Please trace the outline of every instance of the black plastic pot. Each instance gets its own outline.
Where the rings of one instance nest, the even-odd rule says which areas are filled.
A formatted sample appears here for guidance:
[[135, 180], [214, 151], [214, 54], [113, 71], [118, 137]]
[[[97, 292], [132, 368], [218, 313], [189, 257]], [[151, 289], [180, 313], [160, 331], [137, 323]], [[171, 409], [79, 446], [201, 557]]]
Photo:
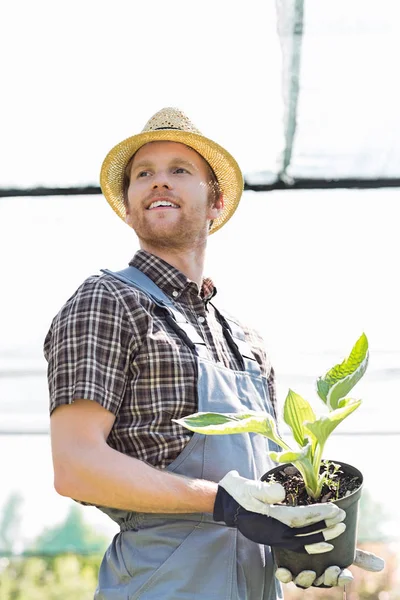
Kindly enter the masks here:
[[[336, 538], [328, 542], [335, 547], [329, 552], [312, 555], [294, 552], [289, 550], [272, 548], [276, 567], [282, 567], [290, 570], [294, 577], [304, 570], [312, 570], [316, 572], [318, 577], [324, 572], [326, 568], [334, 565], [343, 568], [350, 566], [354, 561], [356, 548], [357, 534], [358, 512], [359, 500], [361, 496], [363, 477], [360, 471], [354, 467], [340, 461], [330, 461], [340, 465], [343, 472], [359, 478], [360, 482], [360, 487], [347, 496], [334, 502], [336, 505], [345, 510], [346, 514], [345, 520], [346, 528], [345, 532]], [[276, 466], [260, 478], [264, 481], [268, 480], [269, 476], [280, 471], [289, 466], [294, 466], [287, 464]]]

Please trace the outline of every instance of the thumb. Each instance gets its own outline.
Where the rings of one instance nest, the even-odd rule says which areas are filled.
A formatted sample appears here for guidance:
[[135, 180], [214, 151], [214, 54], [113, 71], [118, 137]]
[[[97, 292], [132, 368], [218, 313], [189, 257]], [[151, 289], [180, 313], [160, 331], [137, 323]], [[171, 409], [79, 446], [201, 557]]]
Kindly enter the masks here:
[[237, 471], [234, 470], [229, 472], [220, 480], [219, 485], [222, 487], [240, 503], [246, 508], [243, 503], [246, 499], [255, 499], [267, 504], [271, 504], [283, 501], [285, 497], [285, 490], [279, 483], [268, 483], [257, 480], [250, 480], [239, 475]]
[[372, 553], [358, 549], [356, 549], [356, 555], [353, 564], [364, 570], [374, 572], [378, 572], [383, 570], [385, 566], [385, 561], [378, 556]]
[[285, 491], [284, 487], [280, 484], [276, 482], [272, 483], [257, 481], [257, 485], [253, 485], [252, 490], [252, 496], [261, 501], [265, 502], [269, 504], [275, 504], [284, 501], [285, 497]]

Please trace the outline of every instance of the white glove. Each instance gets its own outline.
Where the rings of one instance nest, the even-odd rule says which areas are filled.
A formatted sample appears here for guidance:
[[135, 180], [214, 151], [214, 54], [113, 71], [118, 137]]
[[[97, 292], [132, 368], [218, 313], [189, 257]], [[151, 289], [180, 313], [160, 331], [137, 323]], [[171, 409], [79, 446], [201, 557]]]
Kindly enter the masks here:
[[[299, 573], [294, 580], [292, 574], [288, 569], [282, 568], [278, 568], [275, 574], [276, 578], [283, 583], [288, 583], [292, 581], [298, 586], [305, 588], [312, 586], [319, 586], [323, 585], [331, 587], [338, 586], [343, 587], [353, 581], [353, 575], [349, 569], [341, 569], [337, 566], [331, 566], [325, 570], [321, 576], [317, 579], [315, 571], [310, 570], [306, 570]], [[382, 571], [385, 566], [385, 561], [376, 555], [359, 549], [357, 549], [355, 559], [353, 565], [367, 571], [376, 572]]]
[[264, 482], [257, 480], [250, 480], [240, 476], [237, 471], [230, 471], [219, 483], [239, 504], [247, 510], [271, 517], [293, 528], [303, 527], [324, 521], [326, 526], [320, 529], [325, 541], [304, 546], [309, 554], [328, 552], [333, 549], [333, 544], [326, 544], [327, 540], [333, 539], [343, 533], [346, 527], [342, 522], [347, 514], [333, 503], [322, 503], [305, 506], [295, 506], [275, 505], [275, 503], [283, 501], [285, 497], [285, 490], [281, 484]]
[[241, 477], [237, 471], [229, 471], [219, 483], [237, 502], [247, 510], [269, 516], [270, 505], [285, 500], [285, 491], [283, 486], [278, 483], [270, 483], [259, 480], [252, 480]]

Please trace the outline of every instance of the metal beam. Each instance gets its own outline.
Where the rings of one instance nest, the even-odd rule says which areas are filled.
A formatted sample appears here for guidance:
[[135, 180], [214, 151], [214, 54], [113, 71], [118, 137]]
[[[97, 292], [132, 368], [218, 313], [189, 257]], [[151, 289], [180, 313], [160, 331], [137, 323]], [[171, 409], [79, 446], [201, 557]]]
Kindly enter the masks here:
[[[366, 179], [351, 178], [341, 179], [299, 179], [289, 181], [285, 181], [278, 179], [271, 183], [261, 184], [263, 183], [251, 184], [245, 180], [244, 191], [262, 192], [279, 190], [284, 191], [312, 189], [364, 189], [387, 188], [400, 188], [400, 178], [388, 178]], [[18, 188], [0, 188], [0, 197], [34, 197], [57, 196], [96, 195], [101, 195], [101, 190], [99, 186], [87, 185], [89, 186], [65, 187], [66, 188], [54, 187]]]

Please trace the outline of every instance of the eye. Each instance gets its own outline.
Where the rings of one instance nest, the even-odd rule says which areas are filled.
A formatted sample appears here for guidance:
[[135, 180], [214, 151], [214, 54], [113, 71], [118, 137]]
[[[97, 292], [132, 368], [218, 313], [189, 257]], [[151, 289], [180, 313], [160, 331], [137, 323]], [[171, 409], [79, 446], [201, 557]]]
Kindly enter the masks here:
[[137, 176], [137, 178], [140, 178], [145, 177], [149, 174], [151, 173], [148, 171], [140, 171]]
[[177, 167], [179, 168], [175, 168], [174, 171], [176, 173], [188, 173], [190, 172], [186, 170], [186, 169], [182, 167]]

